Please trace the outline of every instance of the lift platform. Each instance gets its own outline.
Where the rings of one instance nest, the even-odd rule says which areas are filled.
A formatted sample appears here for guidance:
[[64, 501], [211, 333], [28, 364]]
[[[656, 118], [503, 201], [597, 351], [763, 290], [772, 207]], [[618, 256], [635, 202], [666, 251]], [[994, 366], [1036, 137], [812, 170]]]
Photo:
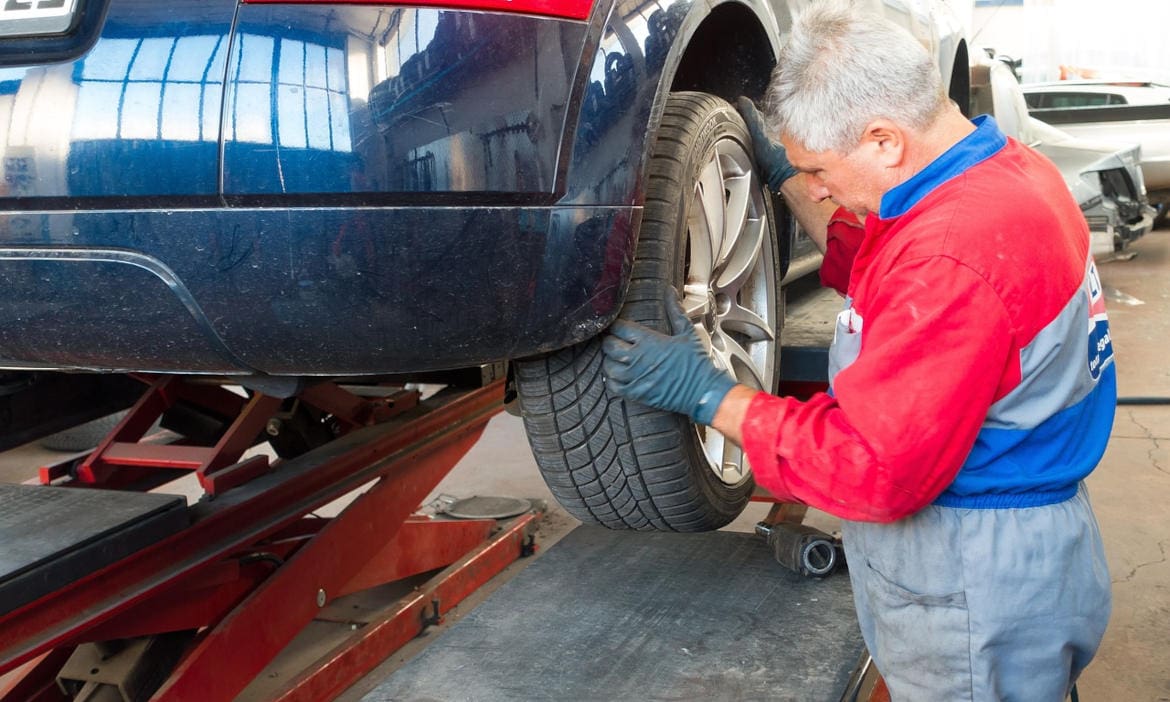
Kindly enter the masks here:
[[781, 382], [791, 394], [798, 394], [799, 390], [813, 391], [821, 389], [827, 384], [828, 350], [833, 338], [836, 316], [843, 306], [842, 298], [833, 290], [821, 287], [814, 275], [792, 282], [786, 289], [786, 310], [781, 351]]
[[569, 533], [416, 656], [362, 697], [363, 702], [473, 699], [484, 702], [520, 700], [798, 700], [805, 702], [870, 700], [876, 678], [857, 627], [847, 575], [840, 574], [817, 581], [778, 569], [758, 539], [749, 534], [723, 531], [697, 534], [615, 532], [583, 525]]
[[[213, 384], [164, 377], [148, 379], [149, 388], [123, 420], [94, 451], [40, 470], [39, 485], [3, 486], [0, 537], [5, 546], [0, 565], [0, 697], [4, 702], [66, 700], [232, 700], [326, 606], [352, 593], [387, 584], [408, 583], [407, 594], [369, 620], [338, 647], [274, 695], [279, 700], [329, 700], [431, 624], [510, 563], [532, 551], [536, 509], [502, 522], [492, 519], [447, 520], [414, 514], [424, 499], [477, 440], [490, 417], [503, 408], [503, 382], [498, 380], [477, 389], [446, 389], [423, 401], [413, 390], [365, 388], [360, 394], [326, 382], [304, 390], [291, 401], [254, 392], [244, 396]], [[194, 432], [161, 444], [145, 436], [150, 426], [166, 411], [185, 416]], [[282, 461], [244, 453], [266, 436], [289, 432], [283, 445], [302, 455]], [[171, 480], [193, 474], [204, 493], [194, 505], [166, 492]], [[359, 492], [335, 518], [314, 514], [324, 505]], [[219, 424], [200, 445], [198, 428]], [[329, 439], [311, 447], [324, 430]]]

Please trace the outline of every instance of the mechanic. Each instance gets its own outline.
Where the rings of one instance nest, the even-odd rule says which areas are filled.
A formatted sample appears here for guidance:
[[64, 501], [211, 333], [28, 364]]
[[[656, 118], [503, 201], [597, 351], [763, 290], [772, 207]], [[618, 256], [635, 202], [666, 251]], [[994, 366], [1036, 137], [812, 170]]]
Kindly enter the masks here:
[[[1117, 391], [1112, 349], [1086, 223], [1054, 165], [1002, 133], [990, 116], [968, 121], [946, 96], [931, 56], [911, 35], [882, 18], [837, 4], [815, 5], [797, 18], [769, 88], [768, 126], [781, 143], [770, 142], [750, 101], [740, 105], [755, 139], [758, 165], [826, 252], [823, 279], [847, 294], [830, 352], [830, 391], [803, 401], [748, 389], [714, 366], [671, 290], [665, 302], [673, 336], [620, 320], [604, 340], [606, 384], [618, 395], [708, 424], [745, 448], [756, 481], [780, 500], [805, 503], [840, 517], [857, 612], [864, 639], [895, 700], [1062, 700], [1098, 648], [1112, 605], [1100, 534], [1082, 481], [1101, 458], [1111, 429]], [[851, 214], [865, 218], [861, 231]]]

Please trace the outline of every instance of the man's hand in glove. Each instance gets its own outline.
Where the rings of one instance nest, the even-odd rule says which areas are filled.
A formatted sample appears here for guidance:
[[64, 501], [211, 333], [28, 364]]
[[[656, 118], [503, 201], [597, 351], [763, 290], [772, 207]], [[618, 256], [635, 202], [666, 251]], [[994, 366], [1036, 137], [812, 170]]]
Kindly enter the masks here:
[[785, 181], [799, 173], [789, 162], [784, 148], [780, 143], [772, 140], [765, 133], [763, 117], [751, 100], [746, 97], [739, 97], [736, 106], [745, 122], [752, 140], [755, 160], [767, 184], [772, 192], [778, 192]]
[[730, 375], [714, 366], [674, 293], [669, 291], [665, 302], [673, 334], [668, 336], [633, 322], [619, 320], [612, 325], [601, 345], [606, 356], [603, 366], [607, 387], [616, 394], [649, 406], [687, 415], [695, 422], [710, 425], [722, 400], [737, 383]]

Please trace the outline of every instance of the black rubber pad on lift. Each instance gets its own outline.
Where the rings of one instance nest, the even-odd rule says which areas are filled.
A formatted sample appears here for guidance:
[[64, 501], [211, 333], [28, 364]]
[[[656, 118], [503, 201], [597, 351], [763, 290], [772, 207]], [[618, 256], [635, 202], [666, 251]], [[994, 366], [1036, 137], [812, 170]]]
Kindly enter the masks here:
[[780, 568], [761, 539], [751, 534], [724, 532], [693, 534], [623, 532], [579, 526], [363, 698], [364, 702], [455, 700], [606, 700], [839, 700], [864, 650], [855, 615], [847, 573], [841, 572], [820, 581], [805, 579]]
[[103, 490], [12, 484], [0, 484], [0, 615], [56, 590], [184, 528], [189, 523], [183, 496]]

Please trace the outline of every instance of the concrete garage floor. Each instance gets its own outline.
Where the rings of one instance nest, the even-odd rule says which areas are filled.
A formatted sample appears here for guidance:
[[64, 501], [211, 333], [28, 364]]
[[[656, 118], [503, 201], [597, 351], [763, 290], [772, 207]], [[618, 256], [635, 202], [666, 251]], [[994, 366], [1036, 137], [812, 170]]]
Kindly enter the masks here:
[[[1170, 500], [1170, 404], [1145, 406], [1119, 405], [1109, 446], [1101, 464], [1087, 481], [1102, 531], [1113, 584], [1114, 610], [1100, 653], [1079, 684], [1082, 700], [1170, 700], [1170, 563], [1166, 557], [1170, 546], [1170, 521], [1167, 517]], [[1153, 397], [1170, 399], [1170, 230], [1161, 228], [1133, 245], [1134, 258], [1127, 261], [1106, 261], [1100, 265], [1118, 367], [1119, 397]]]
[[[1110, 444], [1102, 464], [1088, 482], [1103, 534], [1114, 586], [1114, 612], [1102, 649], [1079, 683], [1081, 700], [1170, 701], [1170, 561], [1170, 520], [1166, 517], [1170, 496], [1170, 405], [1120, 406]], [[1158, 230], [1133, 246], [1133, 259], [1101, 262], [1101, 279], [1106, 287], [1122, 397], [1170, 397], [1170, 230]], [[547, 499], [550, 509], [540, 528], [539, 542], [545, 551], [578, 523], [556, 505], [542, 482], [529, 452], [519, 418], [501, 415], [492, 420], [482, 440], [435, 492], [462, 497], [477, 495], [507, 495]], [[57, 455], [31, 444], [0, 455], [0, 481], [19, 482], [33, 477], [37, 466]], [[435, 636], [421, 638], [342, 696], [342, 700], [356, 700]], [[451, 626], [477, 602], [524, 566], [523, 562], [510, 569], [451, 616], [445, 626]], [[755, 504], [727, 529], [749, 532], [767, 510], [767, 505]], [[811, 510], [808, 521], [825, 530], [834, 530], [836, 519]]]

